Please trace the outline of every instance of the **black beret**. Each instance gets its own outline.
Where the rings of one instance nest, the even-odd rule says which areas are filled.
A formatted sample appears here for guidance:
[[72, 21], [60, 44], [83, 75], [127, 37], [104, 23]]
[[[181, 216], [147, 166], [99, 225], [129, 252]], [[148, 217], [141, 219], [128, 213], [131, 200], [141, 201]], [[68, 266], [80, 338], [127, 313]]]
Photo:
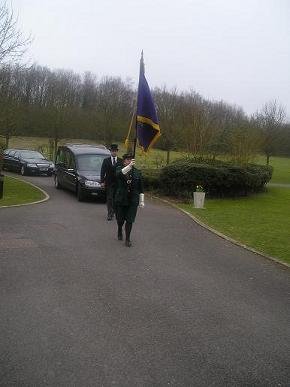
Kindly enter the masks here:
[[126, 159], [133, 159], [134, 157], [132, 153], [125, 153], [123, 156], [124, 161]]

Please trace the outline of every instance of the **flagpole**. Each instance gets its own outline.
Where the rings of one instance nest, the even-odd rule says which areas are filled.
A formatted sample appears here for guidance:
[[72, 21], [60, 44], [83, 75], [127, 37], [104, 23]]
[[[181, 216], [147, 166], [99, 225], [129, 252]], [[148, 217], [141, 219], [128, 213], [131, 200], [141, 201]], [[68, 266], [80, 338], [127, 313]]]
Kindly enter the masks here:
[[135, 114], [135, 136], [134, 143], [133, 154], [133, 158], [135, 158], [136, 149], [137, 141], [137, 114]]
[[[135, 137], [134, 142], [133, 157], [135, 158], [136, 151], [137, 139], [137, 114], [138, 98], [138, 94], [137, 96], [136, 112], [135, 117]], [[140, 66], [139, 73], [139, 78], [138, 91], [139, 89], [140, 79], [141, 71], [143, 74], [145, 73], [143, 53], [143, 49], [141, 52]]]

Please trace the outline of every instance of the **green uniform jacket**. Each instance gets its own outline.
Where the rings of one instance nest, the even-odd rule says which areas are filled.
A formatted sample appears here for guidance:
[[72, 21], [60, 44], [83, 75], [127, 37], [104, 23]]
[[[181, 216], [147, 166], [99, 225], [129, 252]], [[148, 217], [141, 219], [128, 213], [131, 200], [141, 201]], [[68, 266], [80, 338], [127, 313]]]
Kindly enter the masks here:
[[[116, 181], [115, 204], [117, 206], [138, 206], [139, 202], [139, 194], [143, 192], [143, 180], [142, 175], [140, 171], [134, 167], [132, 168], [131, 173], [124, 175], [122, 172], [122, 168], [125, 166], [118, 166], [116, 170], [116, 177], [117, 177]], [[131, 186], [131, 191], [128, 195], [128, 186], [127, 181], [130, 176], [132, 181]]]

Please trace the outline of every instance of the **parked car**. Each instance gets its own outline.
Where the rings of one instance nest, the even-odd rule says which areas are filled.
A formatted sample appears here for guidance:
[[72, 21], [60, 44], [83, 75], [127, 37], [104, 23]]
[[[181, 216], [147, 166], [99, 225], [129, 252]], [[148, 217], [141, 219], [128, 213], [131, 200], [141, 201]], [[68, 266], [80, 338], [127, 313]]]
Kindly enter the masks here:
[[34, 174], [45, 174], [51, 176], [53, 172], [54, 168], [54, 163], [46, 159], [40, 152], [32, 150], [22, 149], [6, 149], [4, 153], [3, 164], [3, 169], [16, 172], [21, 173], [21, 175]]
[[67, 144], [58, 148], [55, 162], [54, 181], [55, 186], [57, 189], [64, 188], [76, 193], [78, 200], [82, 201], [89, 196], [95, 196], [105, 201], [105, 190], [100, 183], [100, 176], [102, 163], [105, 158], [110, 156], [110, 152], [105, 146], [99, 145], [100, 146], [81, 144]]

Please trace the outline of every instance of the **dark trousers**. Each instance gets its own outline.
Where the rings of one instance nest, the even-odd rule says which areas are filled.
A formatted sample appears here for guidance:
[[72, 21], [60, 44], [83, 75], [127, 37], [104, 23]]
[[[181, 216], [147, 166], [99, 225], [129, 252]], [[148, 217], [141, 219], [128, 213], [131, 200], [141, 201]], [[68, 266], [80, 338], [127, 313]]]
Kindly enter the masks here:
[[114, 200], [115, 186], [113, 185], [108, 185], [106, 188], [106, 195], [107, 205], [108, 217], [113, 217], [114, 215], [115, 210], [114, 209]]
[[132, 228], [133, 223], [136, 215], [137, 210], [137, 206], [118, 206], [120, 205], [116, 206], [116, 216], [118, 227], [118, 239], [121, 240], [123, 239], [123, 234], [122, 229], [125, 222], [125, 227], [126, 241], [130, 243], [130, 236]]

